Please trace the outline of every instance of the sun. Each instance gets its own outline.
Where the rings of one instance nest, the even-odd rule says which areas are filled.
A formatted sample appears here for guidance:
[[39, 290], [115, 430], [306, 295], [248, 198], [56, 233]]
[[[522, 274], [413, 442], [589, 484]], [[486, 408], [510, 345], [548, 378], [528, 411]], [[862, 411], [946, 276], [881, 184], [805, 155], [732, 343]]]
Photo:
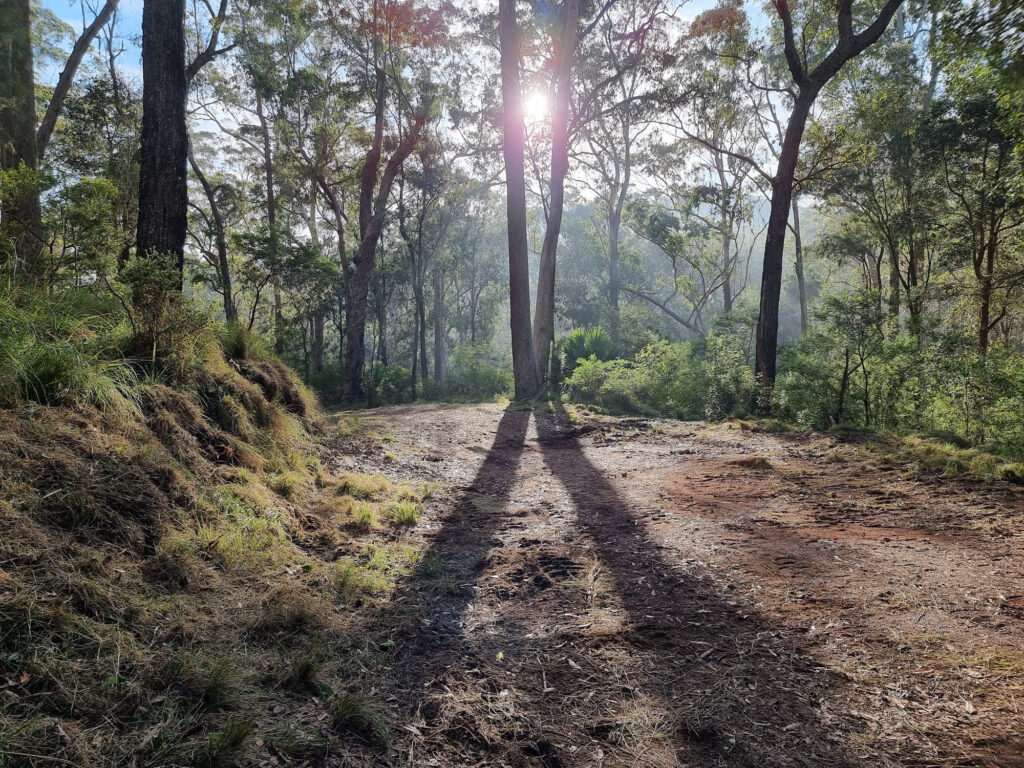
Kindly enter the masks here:
[[523, 110], [524, 120], [529, 124], [535, 124], [544, 122], [548, 119], [550, 110], [548, 94], [541, 90], [535, 90], [526, 94], [523, 100]]

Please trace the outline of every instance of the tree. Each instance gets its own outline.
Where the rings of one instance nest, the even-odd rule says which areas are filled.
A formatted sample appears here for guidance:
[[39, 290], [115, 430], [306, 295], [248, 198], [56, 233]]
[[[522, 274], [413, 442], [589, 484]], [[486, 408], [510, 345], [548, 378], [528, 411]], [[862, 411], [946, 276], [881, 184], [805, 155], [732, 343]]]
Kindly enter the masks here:
[[36, 127], [35, 92], [30, 0], [5, 0], [0, 6], [0, 46], [4, 53], [0, 68], [0, 170], [21, 171], [4, 183], [3, 220], [0, 224], [0, 242], [13, 242], [13, 255], [31, 281], [40, 282], [48, 278], [38, 174], [40, 161], [48, 145], [58, 118], [82, 60], [99, 31], [107, 24], [117, 7], [119, 0], [108, 0], [90, 24], [76, 41], [53, 90], [41, 123]]
[[176, 269], [179, 289], [183, 275], [188, 203], [187, 184], [188, 140], [186, 121], [187, 82], [185, 53], [185, 0], [146, 0], [143, 9], [142, 63], [143, 67], [143, 108], [139, 181], [139, 212], [136, 246], [137, 257], [157, 259], [167, 268]]
[[579, 0], [564, 0], [561, 10], [562, 20], [561, 34], [554, 38], [554, 106], [551, 118], [551, 152], [549, 194], [547, 224], [541, 249], [535, 313], [533, 329], [533, 344], [538, 374], [542, 382], [546, 375], [554, 338], [554, 309], [556, 257], [564, 206], [565, 181], [569, 168], [569, 113], [571, 93], [571, 78], [578, 40]]
[[524, 166], [525, 132], [523, 120], [519, 66], [519, 33], [516, 15], [516, 0], [499, 0], [499, 28], [503, 115], [503, 149], [506, 183], [507, 232], [509, 257], [510, 311], [511, 338], [515, 393], [516, 400], [534, 397], [540, 390], [541, 384], [537, 368], [530, 318], [530, 298], [525, 171]]
[[29, 281], [41, 281], [45, 273], [42, 221], [39, 193], [37, 144], [30, 0], [5, 0], [0, 6], [0, 123], [0, 172], [3, 170], [0, 231], [0, 246], [6, 253], [8, 268], [16, 275], [21, 269]]
[[860, 31], [855, 33], [852, 0], [838, 0], [835, 45], [812, 67], [807, 58], [807, 47], [797, 45], [793, 16], [787, 0], [773, 0], [782, 24], [783, 50], [795, 87], [792, 108], [779, 154], [777, 170], [771, 182], [771, 202], [762, 269], [760, 308], [756, 332], [755, 371], [765, 388], [770, 390], [776, 378], [777, 345], [784, 245], [791, 210], [794, 178], [800, 152], [801, 141], [812, 106], [824, 86], [837, 75], [844, 64], [854, 58], [879, 39], [903, 0], [886, 0], [876, 17]]

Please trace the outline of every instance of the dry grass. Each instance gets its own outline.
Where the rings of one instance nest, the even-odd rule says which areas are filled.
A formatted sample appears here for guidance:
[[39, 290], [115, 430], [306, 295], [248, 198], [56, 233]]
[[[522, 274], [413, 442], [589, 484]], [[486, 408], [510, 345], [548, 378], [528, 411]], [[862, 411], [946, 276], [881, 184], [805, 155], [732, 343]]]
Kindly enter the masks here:
[[[360, 680], [369, 658], [358, 643], [347, 640], [345, 624], [361, 599], [388, 593], [416, 559], [395, 549], [369, 550], [353, 541], [349, 517], [355, 507], [388, 493], [389, 481], [374, 475], [347, 475], [347, 489], [362, 500], [326, 491], [338, 484], [317, 457], [318, 447], [306, 429], [318, 430], [322, 418], [310, 397], [284, 366], [263, 360], [229, 363], [212, 352], [204, 377], [190, 392], [151, 382], [139, 387], [138, 408], [131, 418], [86, 407], [28, 407], [0, 412], [0, 767], [63, 765], [158, 765], [225, 766], [286, 759], [309, 760], [328, 745], [315, 723], [336, 723], [351, 752], [382, 742], [370, 709], [329, 707], [330, 694]], [[338, 559], [339, 546], [362, 554]]]
[[377, 499], [390, 488], [390, 483], [383, 475], [352, 473], [344, 473], [339, 475], [337, 488], [338, 492], [358, 499], [369, 500]]

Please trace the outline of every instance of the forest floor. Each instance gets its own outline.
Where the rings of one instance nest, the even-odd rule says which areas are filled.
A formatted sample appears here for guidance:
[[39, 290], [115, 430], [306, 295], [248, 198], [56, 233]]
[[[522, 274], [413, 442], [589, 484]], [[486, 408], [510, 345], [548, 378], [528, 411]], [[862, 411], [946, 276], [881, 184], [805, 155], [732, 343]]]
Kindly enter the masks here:
[[[387, 440], [351, 440], [331, 458], [335, 469], [370, 470], [441, 485], [411, 537], [423, 553], [418, 573], [394, 593], [390, 610], [358, 612], [356, 629], [391, 652], [374, 676], [374, 696], [387, 702], [394, 727], [386, 764], [417, 766], [994, 766], [1024, 766], [1024, 491], [1012, 485], [919, 475], [913, 467], [865, 449], [869, 439], [817, 433], [776, 434], [724, 426], [609, 416], [494, 405], [390, 407], [351, 416]], [[353, 752], [340, 765], [364, 762]]]

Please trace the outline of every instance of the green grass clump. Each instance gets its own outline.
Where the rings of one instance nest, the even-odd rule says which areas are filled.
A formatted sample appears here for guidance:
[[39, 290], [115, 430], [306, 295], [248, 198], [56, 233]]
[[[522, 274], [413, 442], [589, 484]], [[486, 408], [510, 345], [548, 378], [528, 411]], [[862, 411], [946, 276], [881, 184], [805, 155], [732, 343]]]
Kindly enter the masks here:
[[399, 525], [413, 525], [419, 520], [422, 510], [419, 504], [409, 501], [392, 502], [387, 509], [387, 515], [392, 522]]
[[283, 497], [289, 499], [293, 499], [305, 483], [305, 478], [297, 472], [291, 471], [282, 471], [270, 475], [267, 479], [267, 483], [270, 488]]
[[135, 392], [138, 383], [135, 374], [123, 361], [118, 345], [125, 335], [122, 321], [114, 305], [84, 292], [69, 292], [59, 297], [20, 289], [15, 293], [4, 287], [0, 292], [0, 372], [0, 399], [13, 406], [21, 399], [48, 405], [91, 406], [124, 418], [138, 417], [139, 410]]
[[355, 506], [352, 511], [352, 518], [354, 523], [359, 529], [368, 531], [372, 528], [376, 519], [376, 510], [371, 504], [361, 503]]
[[332, 701], [330, 712], [332, 723], [336, 728], [359, 735], [371, 744], [382, 749], [388, 745], [388, 730], [387, 721], [377, 706], [361, 695], [347, 692], [336, 695]]
[[222, 726], [211, 734], [197, 756], [197, 766], [204, 768], [230, 768], [238, 764], [246, 752], [246, 745], [253, 732], [253, 722], [247, 718], [238, 716], [233, 716]]
[[220, 336], [220, 342], [225, 355], [232, 359], [239, 360], [267, 360], [271, 355], [268, 345], [259, 335], [254, 333], [244, 325], [237, 323], [228, 323], [223, 326]]
[[901, 439], [895, 438], [867, 444], [869, 451], [882, 453], [900, 462], [914, 466], [920, 471], [949, 477], [965, 476], [986, 482], [993, 482], [997, 480], [1010, 480], [1019, 483], [1024, 477], [1024, 463], [1005, 458], [979, 448], [963, 448], [942, 439], [926, 437], [911, 437]]

